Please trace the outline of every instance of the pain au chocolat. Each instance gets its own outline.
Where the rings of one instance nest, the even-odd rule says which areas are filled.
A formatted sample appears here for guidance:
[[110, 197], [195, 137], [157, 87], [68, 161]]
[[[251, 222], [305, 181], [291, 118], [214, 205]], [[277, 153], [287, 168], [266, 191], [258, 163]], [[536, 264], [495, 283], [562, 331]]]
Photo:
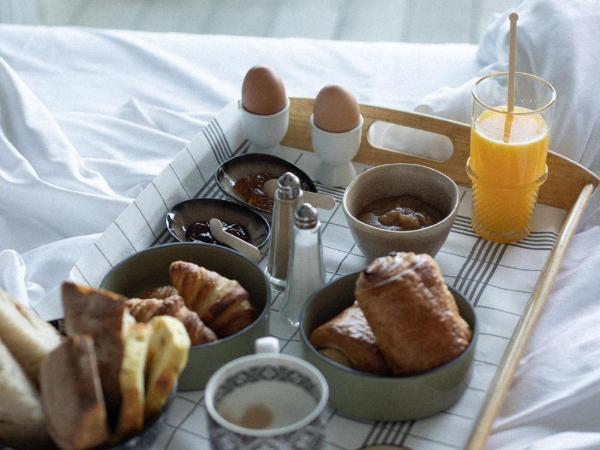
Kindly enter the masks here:
[[347, 308], [335, 317], [317, 328], [310, 334], [310, 342], [322, 355], [340, 364], [357, 370], [377, 374], [384, 375], [389, 373], [389, 369], [377, 344], [373, 333], [360, 307], [355, 302], [351, 307]]
[[472, 333], [468, 325], [459, 314], [455, 300], [445, 284], [437, 264], [433, 258], [426, 254], [402, 253], [392, 253], [388, 256], [376, 258], [359, 276], [355, 290], [356, 299], [375, 335], [377, 343], [386, 361], [395, 375], [405, 375], [423, 372], [448, 362], [462, 353], [470, 342]]

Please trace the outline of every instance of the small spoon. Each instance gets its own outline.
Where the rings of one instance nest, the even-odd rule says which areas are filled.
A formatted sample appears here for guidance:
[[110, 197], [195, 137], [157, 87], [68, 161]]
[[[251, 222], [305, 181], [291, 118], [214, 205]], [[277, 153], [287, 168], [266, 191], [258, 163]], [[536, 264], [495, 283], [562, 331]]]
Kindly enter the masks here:
[[[309, 191], [303, 191], [303, 200], [309, 203], [318, 208], [329, 210], [333, 209], [335, 206], [335, 198], [332, 196], [327, 194], [317, 193]], [[270, 179], [264, 183], [263, 187], [263, 191], [272, 198], [274, 198], [277, 187], [277, 179]]]
[[211, 218], [209, 222], [210, 231], [213, 237], [217, 240], [228, 245], [253, 261], [258, 262], [262, 259], [262, 255], [259, 249], [253, 245], [237, 237], [230, 234], [223, 230], [223, 224], [219, 219]]

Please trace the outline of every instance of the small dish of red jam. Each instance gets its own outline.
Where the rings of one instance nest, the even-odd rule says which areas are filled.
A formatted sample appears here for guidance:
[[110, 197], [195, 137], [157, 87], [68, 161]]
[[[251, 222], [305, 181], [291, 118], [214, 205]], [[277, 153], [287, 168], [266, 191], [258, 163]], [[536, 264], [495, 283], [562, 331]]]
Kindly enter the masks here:
[[206, 198], [197, 198], [180, 202], [169, 211], [166, 217], [166, 223], [168, 231], [179, 242], [195, 242], [226, 246], [215, 240], [210, 231], [209, 222], [211, 218], [219, 219], [223, 224], [226, 232], [259, 248], [267, 242], [270, 234], [270, 225], [264, 217], [243, 204], [220, 199]]
[[[213, 244], [217, 243], [210, 231], [209, 221], [199, 221], [193, 223], [186, 227], [185, 234], [186, 240], [191, 242], [198, 241]], [[250, 243], [250, 237], [248, 231], [242, 225], [235, 223], [229, 223], [222, 221], [224, 230], [228, 233], [249, 243]]]

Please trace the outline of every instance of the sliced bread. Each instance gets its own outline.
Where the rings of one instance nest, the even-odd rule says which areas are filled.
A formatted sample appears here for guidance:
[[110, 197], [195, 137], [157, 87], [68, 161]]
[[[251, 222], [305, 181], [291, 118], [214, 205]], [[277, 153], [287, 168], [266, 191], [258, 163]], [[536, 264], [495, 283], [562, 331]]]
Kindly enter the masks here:
[[129, 326], [126, 334], [124, 356], [120, 374], [120, 383], [122, 400], [116, 436], [119, 441], [142, 430], [144, 423], [145, 393], [145, 369], [148, 349], [151, 333], [151, 327], [143, 323], [136, 323]]
[[156, 316], [147, 323], [153, 328], [148, 352], [147, 371], [148, 375], [145, 405], [145, 416], [149, 419], [157, 416], [167, 401], [179, 375], [185, 366], [187, 362], [190, 345], [190, 339], [184, 326], [179, 320], [169, 316]]
[[20, 304], [5, 292], [0, 290], [0, 338], [10, 350], [11, 354], [18, 362], [35, 386], [39, 386], [39, 372], [41, 364], [46, 355], [60, 344], [60, 336], [56, 329], [43, 320], [33, 311]]
[[48, 431], [58, 446], [66, 450], [78, 450], [94, 448], [105, 442], [108, 438], [107, 417], [92, 338], [86, 335], [69, 337], [47, 357], [42, 365], [40, 377], [42, 400], [48, 423]]
[[124, 340], [127, 318], [126, 298], [112, 292], [80, 285], [70, 282], [64, 282], [62, 286], [62, 294], [66, 334], [70, 336], [82, 334], [87, 334], [92, 336], [105, 401], [108, 414], [111, 419], [118, 417], [121, 403], [121, 392], [119, 379], [124, 352]]
[[39, 396], [31, 382], [4, 343], [0, 339], [0, 446], [4, 444], [16, 449], [47, 448], [50, 444], [50, 439], [47, 433], [44, 414]]

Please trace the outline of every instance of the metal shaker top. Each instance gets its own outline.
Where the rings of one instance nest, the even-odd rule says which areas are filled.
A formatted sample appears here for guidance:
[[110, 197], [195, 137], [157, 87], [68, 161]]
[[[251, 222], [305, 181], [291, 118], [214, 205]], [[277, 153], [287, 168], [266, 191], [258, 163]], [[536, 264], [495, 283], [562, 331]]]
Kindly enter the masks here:
[[286, 172], [278, 178], [277, 185], [277, 194], [280, 199], [287, 200], [292, 200], [296, 199], [299, 195], [300, 191], [300, 181], [297, 176], [290, 172]]
[[311, 229], [317, 226], [318, 220], [318, 214], [317, 209], [308, 203], [304, 203], [296, 209], [294, 217], [296, 226], [301, 229]]

